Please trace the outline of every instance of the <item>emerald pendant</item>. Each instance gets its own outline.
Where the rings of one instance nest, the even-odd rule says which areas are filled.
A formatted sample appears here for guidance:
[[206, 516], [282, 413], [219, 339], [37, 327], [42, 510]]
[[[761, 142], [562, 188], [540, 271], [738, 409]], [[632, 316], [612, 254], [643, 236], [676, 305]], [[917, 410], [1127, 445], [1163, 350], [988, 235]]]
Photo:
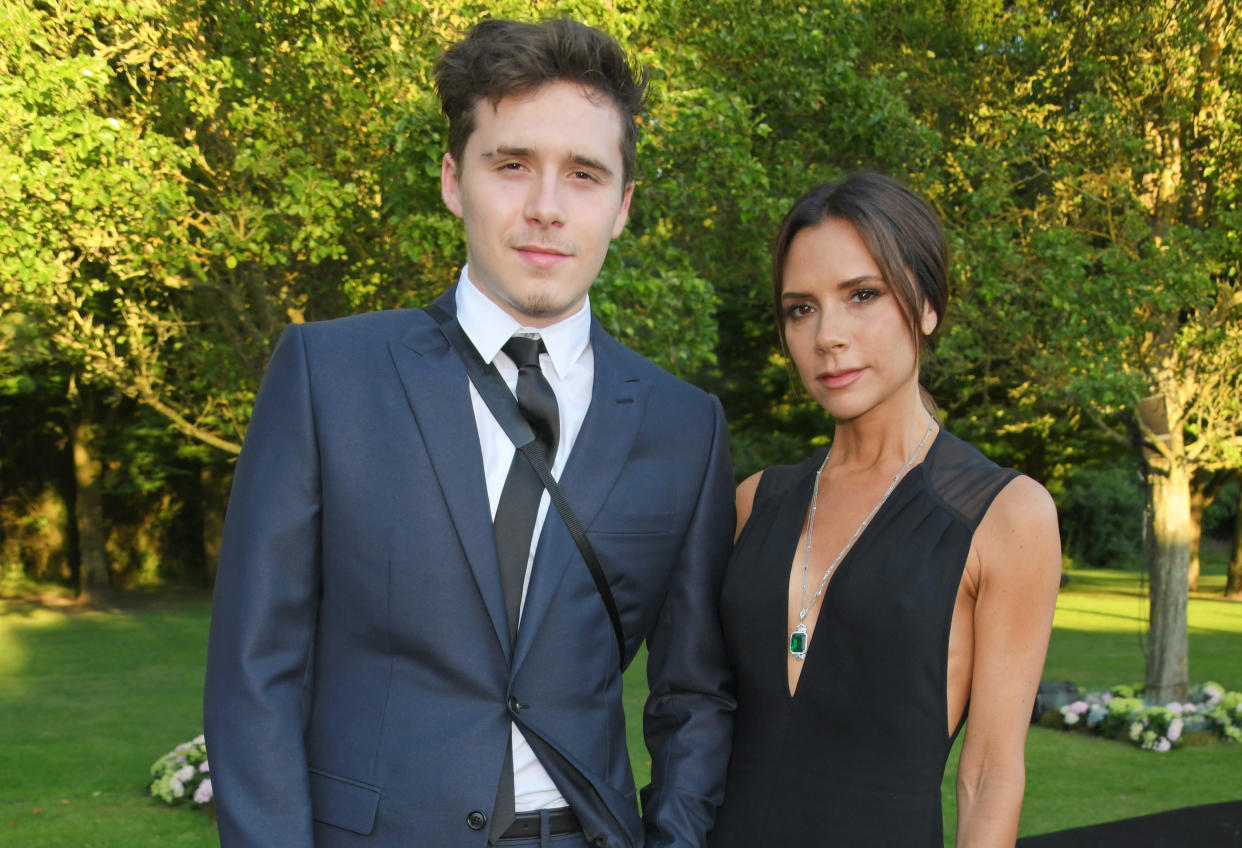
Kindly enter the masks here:
[[789, 650], [791, 655], [798, 660], [802, 660], [806, 655], [809, 639], [805, 625], [800, 623], [792, 632], [789, 639]]

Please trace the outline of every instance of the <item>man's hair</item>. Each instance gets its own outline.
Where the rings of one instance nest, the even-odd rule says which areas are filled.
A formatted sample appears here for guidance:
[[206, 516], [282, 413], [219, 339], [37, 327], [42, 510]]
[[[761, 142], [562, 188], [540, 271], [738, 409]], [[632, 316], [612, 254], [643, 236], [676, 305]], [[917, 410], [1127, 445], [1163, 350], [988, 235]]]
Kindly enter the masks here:
[[460, 168], [466, 144], [475, 127], [476, 106], [485, 99], [495, 107], [504, 97], [525, 95], [553, 81], [576, 82], [608, 98], [621, 113], [623, 132], [621, 148], [624, 183], [633, 180], [637, 140], [636, 117], [645, 105], [648, 76], [646, 69], [632, 62], [620, 45], [604, 32], [568, 19], [552, 19], [536, 24], [494, 18], [477, 24], [464, 39], [448, 49], [438, 60], [435, 70], [436, 89], [449, 124], [448, 149]]

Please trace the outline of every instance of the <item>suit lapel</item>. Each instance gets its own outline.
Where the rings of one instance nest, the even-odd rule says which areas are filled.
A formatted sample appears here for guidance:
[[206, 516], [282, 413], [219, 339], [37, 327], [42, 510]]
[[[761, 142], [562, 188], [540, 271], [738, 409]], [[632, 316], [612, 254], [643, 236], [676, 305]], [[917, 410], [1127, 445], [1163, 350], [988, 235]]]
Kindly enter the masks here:
[[[584, 528], [590, 529], [622, 470], [642, 421], [650, 383], [627, 369], [623, 363], [633, 357], [593, 319], [591, 332], [594, 373], [591, 403], [559, 483], [569, 504]], [[553, 506], [549, 505], [532, 570], [515, 649], [514, 668], [522, 662], [546, 614], [568, 567], [587, 568], [569, 532]], [[607, 618], [601, 603], [600, 614]]]
[[[480, 448], [467, 377], [459, 359], [431, 319], [417, 316], [413, 326], [399, 342], [390, 343], [390, 351], [458, 536], [503, 650], [509, 654], [509, 635]], [[454, 288], [435, 301], [442, 308], [455, 314]]]

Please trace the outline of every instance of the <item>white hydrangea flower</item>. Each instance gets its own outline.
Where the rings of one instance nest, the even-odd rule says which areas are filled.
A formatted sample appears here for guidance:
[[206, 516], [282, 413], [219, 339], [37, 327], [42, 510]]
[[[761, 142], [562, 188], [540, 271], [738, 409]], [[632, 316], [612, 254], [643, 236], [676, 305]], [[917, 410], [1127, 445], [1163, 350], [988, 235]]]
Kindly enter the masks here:
[[1180, 737], [1184, 728], [1184, 721], [1180, 718], [1175, 718], [1170, 723], [1166, 733], [1167, 741], [1172, 742], [1176, 742]]

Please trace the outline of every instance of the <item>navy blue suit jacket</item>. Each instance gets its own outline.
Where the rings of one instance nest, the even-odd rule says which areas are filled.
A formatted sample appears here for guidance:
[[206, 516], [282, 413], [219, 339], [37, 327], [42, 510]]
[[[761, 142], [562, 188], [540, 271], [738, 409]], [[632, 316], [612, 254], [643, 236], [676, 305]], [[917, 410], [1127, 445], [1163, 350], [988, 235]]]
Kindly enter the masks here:
[[[431, 319], [420, 310], [377, 313], [287, 328], [271, 358], [236, 471], [217, 573], [205, 693], [205, 724], [222, 846], [486, 846], [476, 811], [491, 815], [511, 721], [517, 723], [595, 844], [616, 847], [700, 845], [722, 796], [734, 704], [717, 615], [717, 597], [735, 523], [726, 425], [718, 402], [627, 350], [593, 322], [594, 383], [591, 404], [560, 483], [603, 563], [626, 633], [625, 664], [647, 638], [650, 691], [644, 726], [653, 772], [640, 821], [627, 751], [616, 640], [606, 610], [568, 530], [551, 509], [538, 545], [519, 634], [511, 651], [478, 437], [464, 368]], [[451, 290], [439, 303], [454, 312]]]

